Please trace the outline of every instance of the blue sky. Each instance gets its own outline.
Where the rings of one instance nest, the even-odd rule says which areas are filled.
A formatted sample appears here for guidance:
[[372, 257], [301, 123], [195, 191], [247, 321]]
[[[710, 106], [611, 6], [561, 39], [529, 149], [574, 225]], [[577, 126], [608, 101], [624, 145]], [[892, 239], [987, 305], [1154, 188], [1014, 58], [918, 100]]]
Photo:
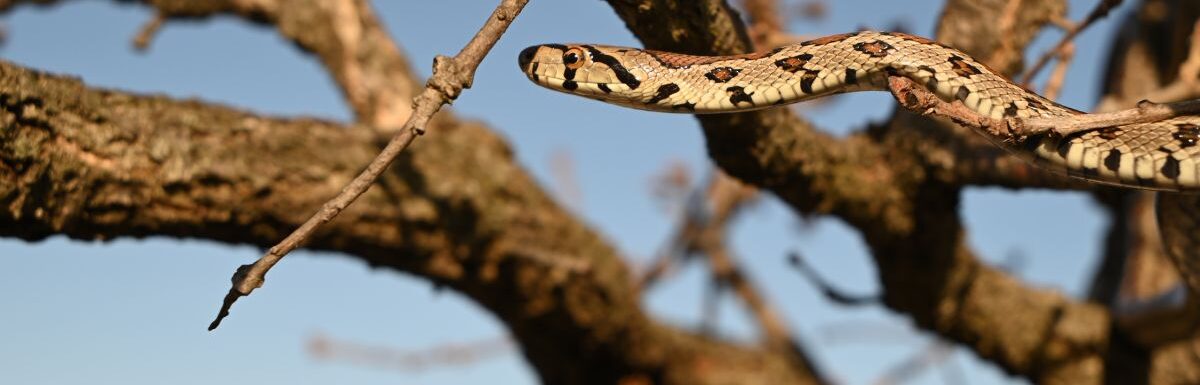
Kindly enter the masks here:
[[[404, 350], [496, 338], [505, 329], [490, 315], [455, 293], [434, 291], [426, 281], [392, 271], [376, 270], [334, 253], [295, 252], [276, 267], [265, 287], [239, 302], [231, 318], [215, 333], [205, 331], [235, 267], [260, 255], [255, 248], [202, 241], [156, 238], [87, 243], [57, 237], [36, 243], [0, 238], [0, 369], [0, 383], [184, 384], [201, 383], [394, 384], [535, 383], [537, 379], [516, 352], [469, 365], [404, 372], [316, 360], [305, 352], [305, 342], [315, 335]], [[708, 166], [701, 134], [691, 116], [634, 111], [562, 95], [536, 87], [517, 71], [516, 53], [527, 45], [556, 41], [638, 45], [605, 3], [593, 0], [533, 1], [481, 66], [474, 85], [452, 107], [459, 116], [485, 121], [513, 143], [519, 160], [553, 192], [550, 164], [556, 153], [569, 153], [583, 197], [575, 211], [635, 261], [646, 261], [669, 235], [673, 219], [658, 208], [650, 193], [650, 180], [671, 162], [683, 162], [699, 177]], [[147, 53], [132, 52], [131, 39], [152, 15], [146, 8], [109, 2], [70, 2], [54, 7], [23, 7], [1, 18], [9, 36], [0, 57], [35, 68], [82, 77], [90, 85], [223, 103], [277, 116], [316, 116], [346, 122], [350, 112], [321, 66], [269, 30], [226, 17], [206, 21], [169, 23], [162, 29]], [[749, 270], [828, 373], [851, 384], [868, 383], [927, 344], [928, 338], [905, 319], [878, 307], [846, 309], [828, 303], [785, 264], [785, 255], [794, 249], [839, 286], [858, 294], [878, 291], [873, 265], [859, 236], [837, 220], [817, 219], [804, 224], [774, 199], [768, 199], [733, 226], [733, 245]], [[1026, 256], [1021, 274], [1026, 280], [1076, 296], [1085, 290], [1107, 221], [1083, 194], [972, 189], [967, 192], [962, 206], [972, 243], [987, 260], [997, 262], [1016, 252]], [[495, 5], [492, 1], [374, 1], [381, 18], [422, 75], [427, 76], [434, 55], [456, 53]], [[820, 35], [903, 24], [917, 34], [931, 35], [942, 1], [829, 1], [828, 17], [820, 21], [799, 21], [789, 26], [797, 34]], [[1060, 101], [1086, 111], [1092, 104], [1113, 23], [1108, 20], [1079, 37], [1075, 63]], [[663, 319], [687, 328], [698, 324], [705, 271], [695, 265], [647, 295], [646, 306]], [[830, 132], [844, 133], [888, 116], [894, 103], [886, 93], [840, 96], [832, 105], [801, 112]], [[961, 351], [950, 359], [973, 384], [1001, 384], [1016, 381]], [[733, 338], [751, 340], [756, 332], [736, 302], [724, 301], [719, 331]], [[921, 375], [913, 384], [942, 384], [939, 370]], [[1080, 19], [1092, 2], [1072, 1], [1072, 19]], [[1046, 33], [1032, 52], [1046, 48], [1059, 34]]]

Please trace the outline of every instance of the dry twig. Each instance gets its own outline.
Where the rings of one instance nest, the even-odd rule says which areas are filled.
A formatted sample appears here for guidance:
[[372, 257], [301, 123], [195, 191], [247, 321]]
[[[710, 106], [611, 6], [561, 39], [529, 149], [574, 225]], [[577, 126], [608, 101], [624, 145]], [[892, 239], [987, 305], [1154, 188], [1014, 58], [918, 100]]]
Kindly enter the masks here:
[[207, 329], [214, 330], [229, 313], [229, 309], [238, 298], [249, 295], [254, 289], [262, 286], [267, 272], [287, 254], [301, 245], [323, 224], [331, 220], [369, 188], [394, 160], [417, 136], [422, 135], [429, 120], [445, 105], [456, 99], [463, 89], [471, 87], [475, 69], [529, 0], [504, 0], [495, 10], [484, 25], [460, 52], [454, 57], [439, 56], [435, 58], [433, 74], [422, 93], [414, 99], [413, 114], [375, 159], [337, 196], [324, 204], [322, 208], [291, 234], [252, 264], [240, 266], [233, 276], [231, 288], [225, 297], [218, 315]]
[[803, 258], [799, 253], [794, 252], [789, 255], [788, 260], [791, 265], [798, 271], [810, 282], [818, 288], [825, 298], [840, 305], [855, 306], [879, 303], [880, 298], [877, 296], [855, 295], [847, 294], [841, 290], [836, 288], [825, 279], [815, 270], [805, 262]]
[[1065, 81], [1066, 75], [1074, 56], [1074, 43], [1068, 43], [1059, 53], [1058, 59], [1049, 79], [1046, 84], [1042, 92], [1043, 96], [1051, 100], [1057, 100], [1060, 92]]
[[[1031, 68], [1021, 76], [1017, 78], [1021, 84], [1028, 85], [1032, 80], [1048, 63], [1051, 58], [1060, 57], [1062, 52], [1077, 35], [1100, 19], [1106, 17], [1110, 11], [1121, 4], [1123, 0], [1101, 0], [1082, 22], [1071, 25], [1064, 36], [1059, 41], [1054, 48], [1042, 54]], [[1060, 21], [1058, 25], [1067, 25]]]

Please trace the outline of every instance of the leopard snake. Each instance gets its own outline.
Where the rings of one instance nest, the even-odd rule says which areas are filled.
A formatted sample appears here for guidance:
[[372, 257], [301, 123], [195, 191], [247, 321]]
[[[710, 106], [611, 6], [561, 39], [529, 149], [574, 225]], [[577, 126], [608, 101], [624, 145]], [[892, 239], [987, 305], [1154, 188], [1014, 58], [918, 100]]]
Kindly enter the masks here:
[[[979, 114], [993, 118], [1066, 117], [1082, 113], [1020, 87], [963, 52], [927, 39], [902, 33], [867, 31], [830, 36], [783, 47], [768, 52], [730, 56], [697, 56], [631, 48], [583, 44], [546, 44], [528, 47], [519, 54], [519, 66], [532, 81], [547, 88], [642, 110], [700, 114], [748, 111], [817, 98], [836, 93], [887, 89], [887, 76], [905, 76], [949, 102], [958, 101]], [[1179, 117], [1163, 121], [1108, 127], [1062, 137], [1055, 134], [1033, 135], [1015, 143], [992, 139], [1043, 167], [1095, 182], [1145, 189], [1175, 191], [1200, 191], [1200, 117]]]

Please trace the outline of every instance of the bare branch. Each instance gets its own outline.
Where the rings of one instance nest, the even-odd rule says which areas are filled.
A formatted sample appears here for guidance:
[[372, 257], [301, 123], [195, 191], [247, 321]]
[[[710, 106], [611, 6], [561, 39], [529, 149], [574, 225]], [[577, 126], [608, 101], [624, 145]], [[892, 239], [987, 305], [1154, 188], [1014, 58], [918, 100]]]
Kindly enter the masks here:
[[1082, 22], [1074, 24], [1066, 32], [1054, 48], [1044, 53], [1039, 58], [1031, 68], [1018, 78], [1020, 83], [1028, 85], [1032, 80], [1048, 63], [1050, 59], [1061, 55], [1061, 53], [1067, 46], [1077, 35], [1097, 21], [1107, 16], [1110, 11], [1120, 5], [1123, 0], [1100, 0], [1095, 7]]
[[140, 51], [146, 50], [149, 46], [151, 42], [166, 20], [166, 17], [161, 13], [155, 13], [155, 16], [149, 21], [143, 25], [135, 37], [133, 42], [134, 48]]
[[816, 286], [823, 295], [830, 301], [840, 305], [851, 306], [858, 306], [872, 304], [878, 304], [880, 300], [879, 296], [856, 295], [848, 294], [836, 288], [825, 279], [811, 266], [807, 264], [799, 253], [794, 252], [789, 255], [788, 260], [791, 265], [798, 271], [811, 283]]
[[1074, 44], [1069, 42], [1063, 49], [1059, 51], [1057, 58], [1056, 64], [1052, 72], [1051, 76], [1043, 90], [1042, 95], [1051, 100], [1057, 100], [1060, 92], [1065, 81], [1066, 75], [1074, 56]]
[[234, 274], [232, 287], [223, 300], [220, 312], [207, 329], [214, 330], [229, 313], [229, 309], [238, 298], [249, 295], [254, 289], [262, 286], [267, 272], [287, 254], [297, 248], [313, 234], [319, 226], [333, 219], [371, 186], [393, 161], [417, 136], [422, 134], [430, 118], [440, 110], [443, 105], [451, 103], [463, 89], [471, 86], [475, 70], [484, 57], [523, 8], [529, 0], [504, 0], [495, 10], [481, 29], [455, 57], [449, 58], [442, 56], [435, 58], [434, 72], [425, 89], [414, 101], [414, 112], [406, 123], [374, 160], [337, 196], [324, 204], [318, 212], [253, 264], [240, 266]]

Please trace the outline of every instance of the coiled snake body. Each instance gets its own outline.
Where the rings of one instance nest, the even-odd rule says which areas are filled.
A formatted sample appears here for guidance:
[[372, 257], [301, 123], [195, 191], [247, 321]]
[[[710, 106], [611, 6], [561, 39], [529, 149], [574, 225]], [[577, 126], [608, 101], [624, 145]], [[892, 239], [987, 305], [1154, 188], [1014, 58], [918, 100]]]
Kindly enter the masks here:
[[[956, 100], [983, 116], [999, 119], [1007, 117], [1061, 117], [1083, 114], [1018, 86], [962, 52], [917, 36], [885, 32], [861, 32], [824, 37], [762, 53], [732, 56], [696, 56], [612, 46], [546, 44], [527, 48], [518, 56], [522, 71], [533, 81], [548, 88], [638, 109], [696, 114], [738, 112], [772, 107], [844, 92], [887, 89], [887, 77], [894, 74], [912, 79], [948, 102]], [[1034, 135], [1006, 146], [1045, 167], [1096, 182], [1155, 190], [1200, 190], [1200, 117], [1181, 117], [1159, 122], [1108, 127], [1063, 137], [1053, 134]]]

